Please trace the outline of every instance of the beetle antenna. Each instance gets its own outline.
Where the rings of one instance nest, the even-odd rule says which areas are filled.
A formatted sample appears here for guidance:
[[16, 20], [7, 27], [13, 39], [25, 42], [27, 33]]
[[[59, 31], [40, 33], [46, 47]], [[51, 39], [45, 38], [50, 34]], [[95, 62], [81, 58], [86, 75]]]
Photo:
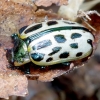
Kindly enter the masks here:
[[48, 17], [47, 14], [44, 18], [44, 21], [48, 21]]
[[96, 31], [96, 29], [94, 28], [88, 23], [86, 18], [84, 17], [82, 17], [82, 20], [84, 20], [84, 22], [87, 26], [88, 24], [88, 28], [89, 27], [94, 31]]

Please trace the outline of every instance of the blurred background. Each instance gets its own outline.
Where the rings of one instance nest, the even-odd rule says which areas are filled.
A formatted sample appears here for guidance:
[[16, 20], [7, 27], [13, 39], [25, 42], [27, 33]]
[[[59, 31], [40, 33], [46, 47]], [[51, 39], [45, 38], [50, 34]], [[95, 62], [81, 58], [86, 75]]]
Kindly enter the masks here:
[[[96, 51], [95, 52], [94, 56], [86, 63], [84, 67], [81, 67], [77, 69], [70, 73], [66, 74], [63, 75], [59, 77], [54, 79], [54, 81], [50, 82], [42, 82], [33, 80], [29, 80], [29, 87], [28, 85], [29, 94], [25, 97], [21, 97], [11, 96], [9, 100], [100, 100], [100, 44], [98, 44], [98, 47]], [[98, 10], [96, 11], [100, 12], [100, 0], [85, 0], [84, 7], [82, 4], [81, 8], [82, 7], [86, 10]], [[53, 5], [45, 9], [54, 8], [55, 8], [56, 5], [53, 4]], [[58, 7], [55, 9], [55, 13], [57, 11]], [[0, 99], [0, 100], [4, 100], [5, 99]], [[89, 1], [91, 2], [88, 2]]]

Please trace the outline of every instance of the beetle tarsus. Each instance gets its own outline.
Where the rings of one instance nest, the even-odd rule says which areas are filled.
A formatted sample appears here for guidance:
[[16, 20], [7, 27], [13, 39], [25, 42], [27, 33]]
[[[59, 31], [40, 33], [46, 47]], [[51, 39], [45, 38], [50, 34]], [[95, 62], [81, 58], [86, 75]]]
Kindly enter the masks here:
[[26, 74], [30, 74], [30, 68], [31, 67], [27, 66], [27, 63], [24, 67], [24, 73]]

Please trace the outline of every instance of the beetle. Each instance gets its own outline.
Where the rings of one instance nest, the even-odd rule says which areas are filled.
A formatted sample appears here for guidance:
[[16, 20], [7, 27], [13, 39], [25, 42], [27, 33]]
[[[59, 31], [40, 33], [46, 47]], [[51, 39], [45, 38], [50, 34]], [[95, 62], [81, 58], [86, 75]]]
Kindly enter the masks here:
[[77, 61], [85, 58], [91, 55], [91, 54], [93, 50], [93, 45], [94, 37], [92, 33], [86, 28], [82, 25], [75, 22], [73, 22], [65, 20], [50, 20], [46, 21], [39, 23], [32, 24], [28, 26], [25, 26], [20, 29], [18, 34], [14, 34], [13, 33], [12, 38], [14, 41], [15, 46], [14, 55], [13, 60], [14, 58], [14, 66], [20, 66], [30, 62], [32, 62], [37, 65], [40, 66], [44, 66], [44, 69], [47, 65], [48, 66], [61, 63], [66, 65], [70, 65], [69, 61], [70, 62]]

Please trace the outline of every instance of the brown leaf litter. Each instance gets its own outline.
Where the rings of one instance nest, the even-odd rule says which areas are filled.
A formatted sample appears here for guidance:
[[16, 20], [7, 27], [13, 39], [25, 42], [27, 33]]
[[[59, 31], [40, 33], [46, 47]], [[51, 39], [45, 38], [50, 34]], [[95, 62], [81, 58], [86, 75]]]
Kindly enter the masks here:
[[53, 4], [60, 5], [58, 6], [63, 5], [67, 5], [68, 4], [68, 0], [35, 0], [34, 3], [38, 6], [45, 6], [43, 7], [51, 6]]
[[7, 68], [8, 64], [8, 62], [6, 56], [6, 50], [4, 50], [1, 46], [0, 48], [0, 97], [2, 98], [6, 98], [7, 99], [10, 97], [8, 96], [15, 95], [20, 96], [24, 96], [28, 93], [27, 89], [28, 81], [27, 83], [27, 78], [23, 75], [17, 71], [15, 70], [11, 70]]

